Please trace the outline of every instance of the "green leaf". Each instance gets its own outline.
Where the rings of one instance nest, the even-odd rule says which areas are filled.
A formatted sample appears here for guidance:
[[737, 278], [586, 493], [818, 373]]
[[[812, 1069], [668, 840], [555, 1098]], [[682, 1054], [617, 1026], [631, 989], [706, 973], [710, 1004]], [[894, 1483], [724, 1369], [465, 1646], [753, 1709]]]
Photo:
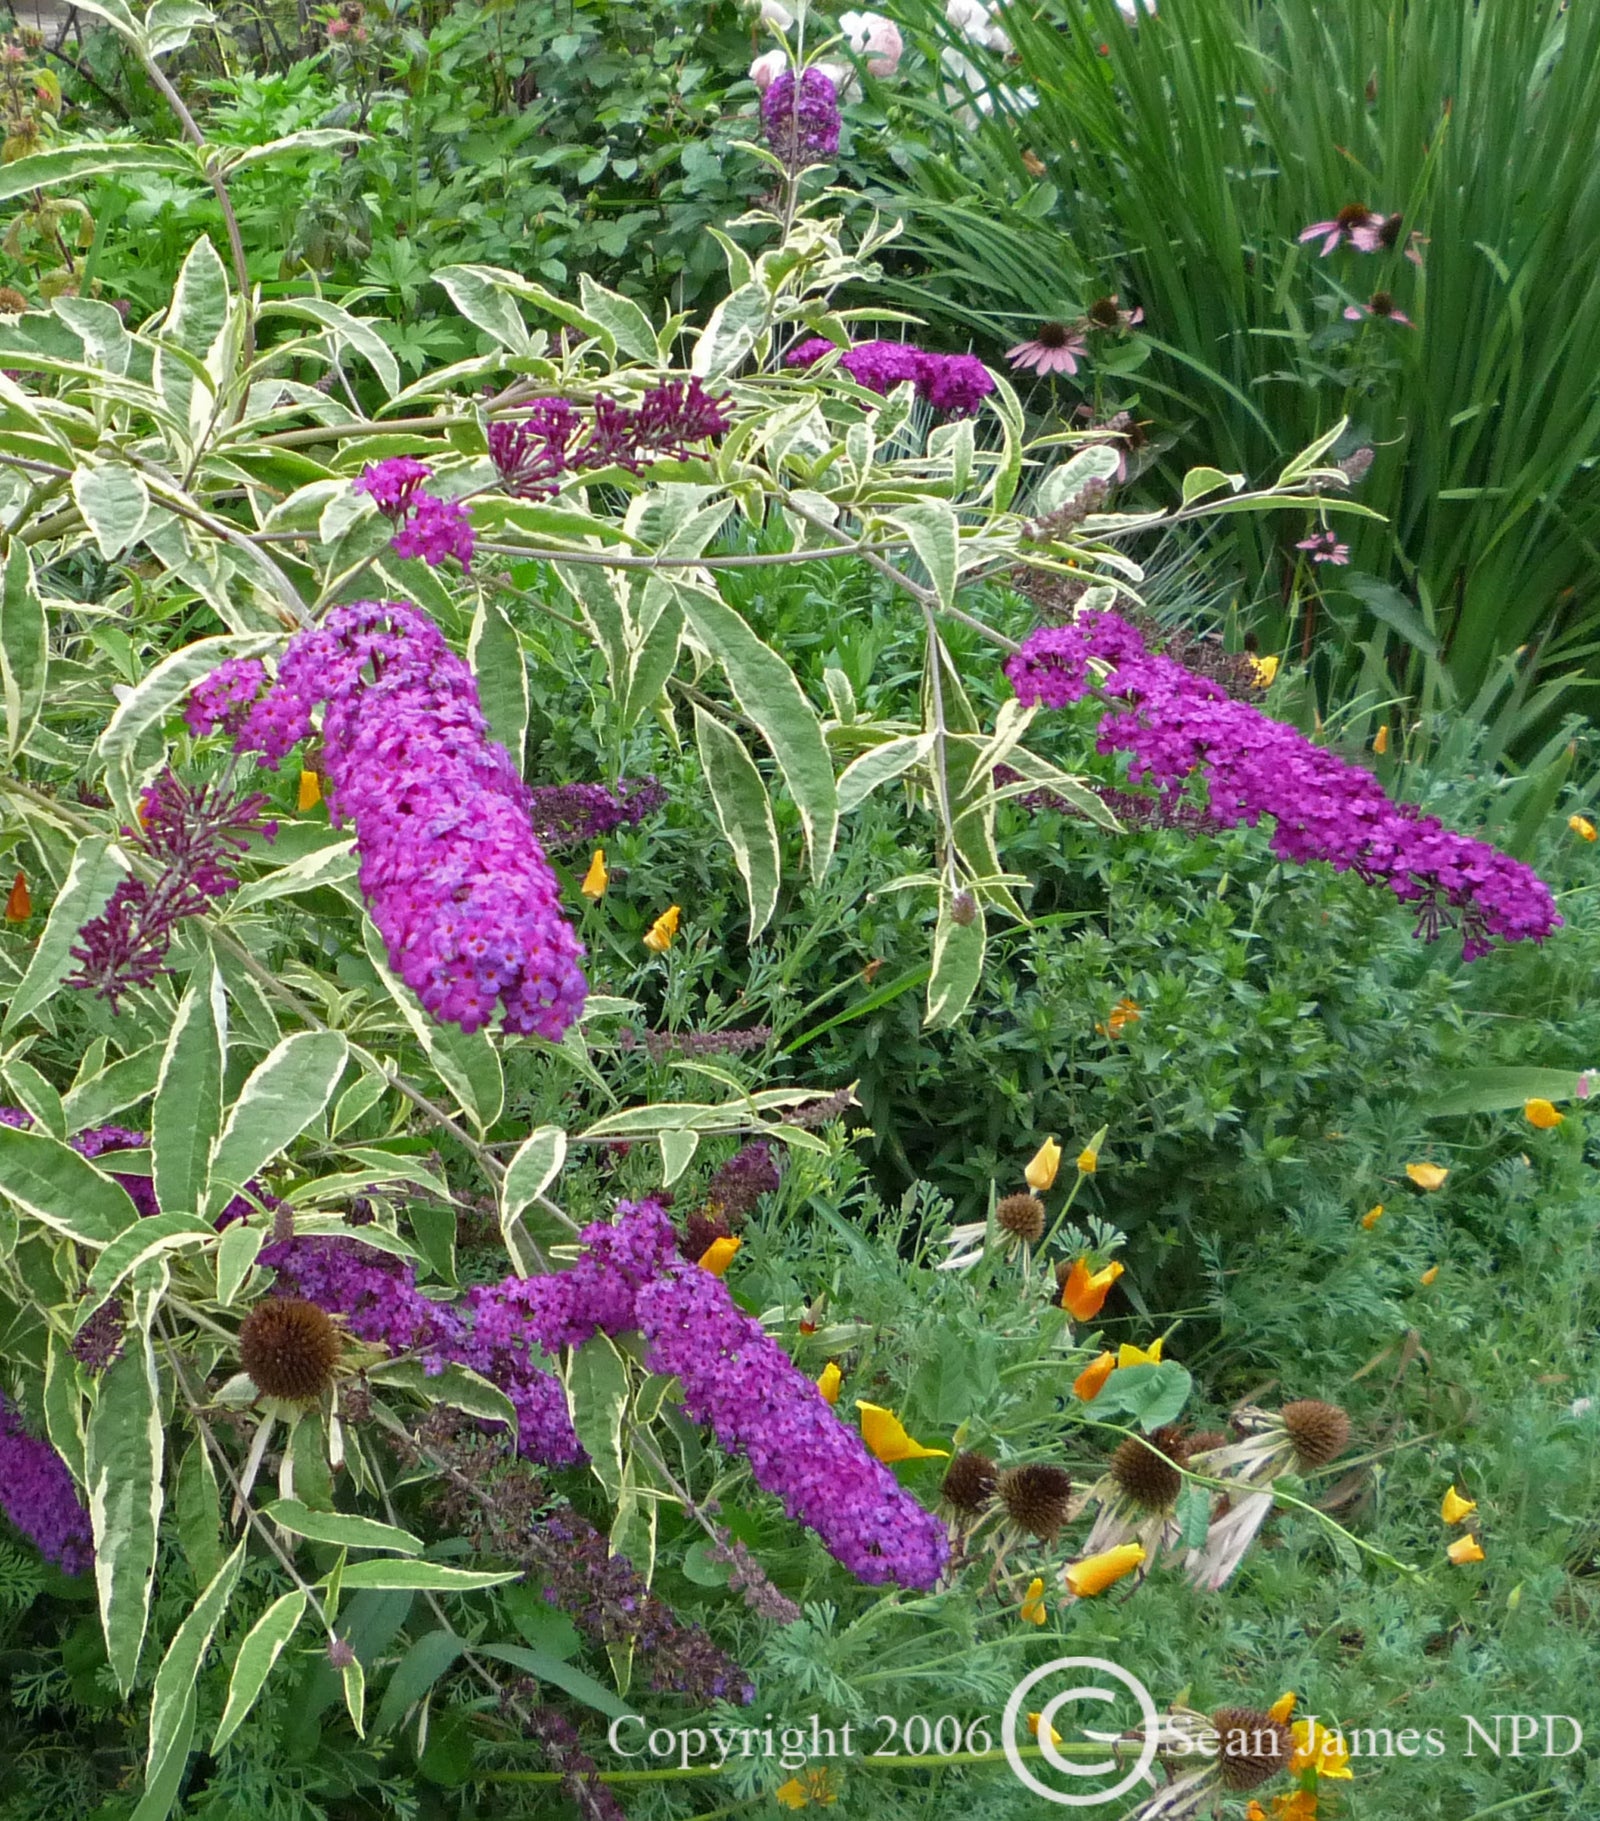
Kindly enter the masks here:
[[336, 1512], [310, 1510], [298, 1500], [281, 1499], [264, 1507], [264, 1515], [286, 1531], [309, 1540], [354, 1548], [391, 1550], [410, 1556], [420, 1555], [424, 1546], [421, 1540], [404, 1529], [363, 1517]]
[[399, 367], [394, 355], [372, 323], [324, 299], [307, 297], [275, 300], [262, 314], [288, 315], [317, 323], [329, 332], [336, 345], [354, 350], [364, 358], [374, 370], [387, 396], [393, 398], [400, 389], [401, 379]]
[[1428, 1117], [1460, 1116], [1465, 1114], [1520, 1110], [1528, 1099], [1539, 1098], [1557, 1102], [1575, 1099], [1579, 1080], [1576, 1071], [1538, 1067], [1501, 1067], [1467, 1069], [1446, 1082], [1443, 1093], [1429, 1102], [1425, 1110]]
[[146, 1261], [176, 1250], [195, 1249], [217, 1238], [214, 1227], [200, 1216], [181, 1211], [170, 1211], [137, 1220], [108, 1244], [94, 1264], [82, 1297], [74, 1313], [79, 1329], [115, 1292], [121, 1283]]
[[222, 1519], [219, 1486], [210, 1453], [203, 1440], [197, 1436], [190, 1444], [179, 1465], [173, 1486], [172, 1505], [177, 1526], [179, 1541], [196, 1586], [203, 1587], [213, 1579], [222, 1563]]
[[370, 1367], [367, 1375], [372, 1385], [400, 1387], [430, 1402], [457, 1408], [479, 1419], [506, 1425], [514, 1440], [519, 1432], [515, 1407], [499, 1388], [468, 1368], [451, 1363], [442, 1373], [429, 1374], [421, 1360], [395, 1360]]
[[177, 1798], [187, 1767], [187, 1761], [194, 1730], [197, 1702], [195, 1690], [192, 1686], [183, 1694], [181, 1709], [175, 1724], [175, 1737], [153, 1776], [147, 1778], [143, 1793], [129, 1821], [164, 1821]]
[[461, 1570], [430, 1561], [376, 1558], [345, 1564], [340, 1577], [344, 1590], [367, 1589], [460, 1593], [498, 1586], [520, 1579], [522, 1571], [515, 1569], [503, 1572]]
[[589, 1455], [592, 1472], [614, 1502], [620, 1495], [622, 1484], [622, 1430], [628, 1395], [628, 1372], [626, 1362], [608, 1336], [597, 1334], [572, 1353], [567, 1379], [568, 1399], [575, 1433]]
[[211, 1153], [221, 1122], [222, 1091], [227, 1049], [227, 1005], [220, 975], [213, 960], [193, 971], [162, 1058], [151, 1116], [152, 1173], [157, 1204], [167, 1210], [198, 1210], [204, 1206], [209, 1182]]
[[22, 1057], [15, 1056], [4, 1065], [3, 1074], [18, 1102], [33, 1118], [38, 1128], [59, 1140], [65, 1140], [68, 1135], [62, 1101], [52, 1084], [41, 1073]]
[[[1182, 505], [1187, 506], [1225, 487], [1236, 494], [1245, 485], [1245, 476], [1238, 474], [1229, 474], [1210, 466], [1200, 466], [1188, 470], [1183, 477], [1181, 499]], [[1115, 451], [1105, 452], [1115, 457]]]
[[[0, 166], [0, 203], [34, 191], [102, 175], [125, 175], [138, 172], [159, 172], [198, 181], [199, 172], [192, 156], [155, 146], [124, 143], [83, 142], [34, 154]], [[104, 10], [96, 6], [85, 10]]]
[[879, 786], [900, 776], [928, 758], [935, 743], [935, 734], [926, 733], [892, 739], [870, 749], [855, 760], [840, 774], [837, 786], [838, 801], [841, 814], [847, 814], [859, 806]]
[[148, 1332], [130, 1326], [123, 1354], [102, 1374], [86, 1437], [86, 1458], [99, 1607], [109, 1663], [124, 1698], [133, 1686], [148, 1619], [162, 1503], [163, 1432], [155, 1356]]
[[104, 1247], [139, 1218], [136, 1207], [124, 1189], [73, 1149], [44, 1134], [0, 1127], [0, 1193], [15, 1203], [20, 1211], [67, 1237], [96, 1248]]
[[296, 1589], [273, 1602], [244, 1638], [233, 1666], [225, 1708], [210, 1750], [216, 1755], [246, 1718], [278, 1658], [296, 1630], [307, 1607], [307, 1594]]
[[[169, 412], [186, 434], [190, 445], [197, 445], [213, 412], [215, 377], [201, 378], [195, 363], [204, 363], [223, 337], [228, 318], [229, 290], [225, 268], [208, 236], [202, 235], [192, 246], [182, 266], [158, 336], [152, 379]], [[181, 353], [193, 358], [186, 362]]]
[[953, 914], [954, 898], [942, 891], [939, 916], [934, 938], [925, 1027], [942, 1028], [955, 1023], [965, 1011], [981, 978], [986, 940], [985, 920], [982, 908], [971, 893], [965, 895], [973, 913], [966, 922], [958, 922]]
[[547, 1125], [532, 1132], [509, 1161], [501, 1188], [500, 1227], [505, 1246], [521, 1274], [527, 1275], [535, 1261], [528, 1246], [520, 1218], [524, 1210], [538, 1200], [560, 1172], [566, 1158], [567, 1141], [564, 1129]]
[[[152, 1691], [146, 1767], [146, 1788], [149, 1796], [164, 1785], [168, 1759], [176, 1756], [181, 1764], [186, 1761], [194, 1724], [194, 1691], [202, 1663], [231, 1598], [246, 1552], [247, 1544], [241, 1541], [207, 1586], [174, 1635], [156, 1675]], [[148, 1821], [161, 1821], [170, 1807], [147, 1802], [140, 1804], [141, 1815], [149, 1806]]]
[[214, 1214], [289, 1145], [328, 1106], [348, 1058], [348, 1046], [343, 1034], [329, 1031], [297, 1033], [282, 1040], [249, 1076], [229, 1113], [213, 1153], [205, 1211]]
[[682, 1174], [694, 1157], [699, 1143], [699, 1134], [692, 1129], [678, 1128], [661, 1132], [657, 1140], [663, 1160], [663, 1186], [670, 1186]]
[[733, 291], [717, 306], [697, 339], [691, 361], [691, 371], [703, 379], [715, 379], [726, 375], [741, 363], [754, 347], [768, 321], [770, 307], [765, 287], [758, 282], [751, 282]]
[[580, 303], [587, 316], [607, 329], [622, 352], [641, 362], [654, 366], [660, 357], [656, 334], [648, 316], [634, 301], [597, 283], [586, 271], [579, 275]]
[[411, 990], [390, 971], [383, 942], [369, 918], [363, 918], [363, 937], [367, 955], [384, 986], [423, 1047], [438, 1074], [480, 1131], [486, 1131], [500, 1115], [504, 1096], [504, 1079], [498, 1054], [485, 1030], [468, 1034], [455, 1025], [444, 1025], [429, 1017]]
[[343, 1665], [340, 1671], [342, 1690], [347, 1711], [358, 1738], [364, 1738], [365, 1673], [364, 1668], [359, 1658], [355, 1658]]
[[486, 592], [480, 600], [469, 640], [468, 658], [477, 681], [480, 700], [492, 736], [506, 748], [519, 775], [522, 769], [525, 737], [529, 714], [529, 688], [527, 668], [519, 637], [502, 609]]
[[770, 920], [778, 900], [781, 862], [771, 803], [757, 767], [739, 736], [695, 703], [694, 716], [698, 749], [718, 820], [745, 885], [749, 906], [749, 939], [753, 942]]
[[12, 537], [0, 580], [0, 698], [4, 706], [8, 755], [14, 757], [22, 749], [37, 722], [44, 697], [48, 666], [48, 631], [46, 613], [36, 587], [29, 549], [20, 537]]
[[1184, 1485], [1176, 1502], [1175, 1517], [1180, 1533], [1181, 1545], [1188, 1549], [1203, 1549], [1209, 1531], [1213, 1494], [1209, 1488], [1191, 1482]]
[[743, 619], [718, 597], [687, 586], [679, 594], [694, 633], [720, 663], [741, 711], [755, 724], [772, 751], [799, 810], [810, 853], [812, 877], [819, 883], [826, 873], [837, 831], [838, 803], [831, 761], [818, 719], [787, 662], [755, 636]]
[[1439, 658], [1441, 649], [1436, 637], [1426, 624], [1416, 606], [1389, 583], [1360, 573], [1353, 573], [1341, 577], [1343, 589], [1361, 601], [1375, 618], [1395, 632], [1410, 646], [1430, 657]]
[[76, 1133], [90, 1126], [107, 1123], [113, 1114], [144, 1099], [155, 1087], [162, 1058], [162, 1044], [154, 1043], [114, 1062], [75, 1083], [62, 1100], [69, 1133]]
[[407, 1714], [453, 1666], [467, 1646], [463, 1640], [450, 1631], [441, 1629], [427, 1632], [416, 1638], [390, 1677], [373, 1729], [380, 1736], [391, 1732], [403, 1722]]
[[128, 868], [112, 847], [110, 836], [98, 835], [85, 838], [76, 847], [63, 888], [56, 899], [23, 978], [15, 990], [0, 1032], [7, 1034], [48, 999], [75, 964], [71, 954], [83, 925], [100, 915]]
[[927, 570], [941, 606], [953, 604], [958, 570], [959, 532], [954, 509], [945, 501], [929, 500], [898, 506], [890, 517], [890, 522], [904, 531], [915, 553]]
[[86, 460], [74, 469], [71, 485], [73, 496], [105, 560], [114, 562], [137, 541], [150, 514], [150, 499], [143, 477], [128, 464], [111, 461], [101, 462]]
[[1096, 1414], [1112, 1415], [1120, 1412], [1133, 1416], [1148, 1434], [1173, 1421], [1181, 1414], [1192, 1389], [1192, 1380], [1187, 1370], [1175, 1362], [1165, 1362], [1121, 1368], [1111, 1374], [1096, 1401]]
[[510, 297], [491, 280], [494, 269], [468, 266], [449, 266], [434, 272], [433, 277], [464, 317], [514, 355], [526, 355], [530, 350], [530, 336], [520, 312]]
[[242, 887], [227, 897], [223, 909], [231, 915], [283, 897], [342, 883], [355, 877], [359, 867], [354, 838], [350, 837], [318, 848]]
[[216, 1253], [217, 1301], [225, 1307], [230, 1305], [248, 1276], [263, 1246], [271, 1236], [265, 1227], [247, 1224], [244, 1220], [235, 1220], [221, 1232]]
[[610, 1690], [580, 1669], [562, 1660], [550, 1651], [503, 1643], [480, 1643], [473, 1647], [478, 1654], [504, 1662], [556, 1687], [598, 1712], [612, 1718], [623, 1717], [633, 1711]]

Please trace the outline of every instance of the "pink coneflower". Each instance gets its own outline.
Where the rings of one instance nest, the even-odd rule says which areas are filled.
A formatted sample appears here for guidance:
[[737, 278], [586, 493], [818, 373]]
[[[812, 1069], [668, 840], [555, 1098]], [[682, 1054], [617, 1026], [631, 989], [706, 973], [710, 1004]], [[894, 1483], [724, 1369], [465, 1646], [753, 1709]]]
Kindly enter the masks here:
[[1092, 330], [1125, 333], [1143, 321], [1144, 314], [1142, 308], [1124, 310], [1119, 307], [1119, 294], [1114, 294], [1097, 300], [1088, 307], [1084, 319], [1084, 326]]
[[1337, 534], [1330, 529], [1325, 529], [1297, 543], [1296, 548], [1308, 552], [1313, 563], [1321, 564], [1348, 565], [1350, 558], [1349, 548], [1338, 541]]
[[1366, 305], [1349, 305], [1342, 311], [1346, 320], [1357, 321], [1369, 318], [1387, 320], [1414, 327], [1412, 320], [1397, 308], [1391, 295], [1380, 291], [1373, 294]]
[[1401, 224], [1400, 216], [1384, 217], [1362, 204], [1351, 204], [1342, 209], [1331, 220], [1310, 224], [1297, 238], [1302, 244], [1321, 238], [1320, 256], [1325, 257], [1342, 245], [1349, 244], [1364, 252], [1376, 252], [1393, 247]]
[[1055, 321], [1042, 324], [1033, 338], [1008, 349], [1007, 358], [1013, 368], [1020, 370], [1031, 369], [1042, 375], [1061, 373], [1076, 375], [1079, 358], [1087, 354], [1086, 342], [1070, 325]]

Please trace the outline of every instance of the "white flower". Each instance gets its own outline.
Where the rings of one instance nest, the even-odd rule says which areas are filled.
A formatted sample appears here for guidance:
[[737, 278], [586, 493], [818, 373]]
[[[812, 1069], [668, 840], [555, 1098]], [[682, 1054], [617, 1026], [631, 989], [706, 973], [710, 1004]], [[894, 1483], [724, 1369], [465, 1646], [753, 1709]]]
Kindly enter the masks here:
[[867, 73], [879, 78], [886, 78], [894, 74], [903, 53], [903, 39], [894, 21], [872, 12], [848, 11], [840, 16], [839, 25], [846, 42], [856, 56], [866, 58]]
[[[942, 91], [944, 101], [952, 110], [956, 119], [969, 128], [977, 126], [975, 110], [988, 118], [994, 111], [997, 96], [990, 91], [983, 73], [962, 53], [947, 45], [940, 52], [941, 64], [947, 74], [966, 86], [962, 90], [946, 83]], [[1020, 110], [1031, 109], [1037, 105], [1037, 93], [1029, 88], [998, 90], [999, 95], [1008, 107]], [[952, 0], [952, 6], [963, 1]]]
[[838, 101], [844, 102], [853, 98], [860, 88], [854, 65], [847, 65], [836, 59], [825, 59], [818, 60], [814, 66], [833, 83]]
[[981, 0], [947, 0], [946, 19], [969, 41], [1004, 56], [1012, 53], [1013, 47], [1010, 39], [995, 21], [990, 8]]
[[779, 33], [787, 32], [795, 22], [795, 15], [779, 0], [760, 0], [759, 12], [760, 20]]
[[789, 64], [787, 53], [782, 50], [773, 50], [754, 60], [749, 68], [748, 75], [763, 95], [772, 82]]
[[1118, 8], [1130, 26], [1136, 26], [1143, 15], [1156, 16], [1158, 12], [1157, 0], [1115, 0]]

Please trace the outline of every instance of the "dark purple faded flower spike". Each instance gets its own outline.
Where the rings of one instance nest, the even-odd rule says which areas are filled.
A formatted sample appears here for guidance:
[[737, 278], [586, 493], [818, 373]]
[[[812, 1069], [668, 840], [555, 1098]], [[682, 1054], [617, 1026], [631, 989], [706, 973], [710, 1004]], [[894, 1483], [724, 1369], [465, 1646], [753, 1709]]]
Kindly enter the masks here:
[[[122, 993], [148, 985], [162, 972], [176, 922], [200, 913], [239, 885], [232, 869], [252, 834], [275, 835], [277, 825], [260, 817], [269, 800], [259, 792], [237, 798], [208, 784], [190, 788], [169, 769], [145, 790], [140, 804], [138, 829], [122, 829], [123, 838], [164, 868], [154, 883], [130, 875], [119, 882], [103, 912], [80, 929], [80, 943], [70, 951], [80, 965], [67, 984], [96, 991], [115, 1008]], [[226, 716], [235, 713], [241, 701], [234, 693], [224, 706]], [[204, 711], [208, 714], [219, 705], [215, 691]], [[224, 688], [234, 692], [243, 685], [237, 677]]]
[[762, 98], [760, 109], [764, 132], [769, 146], [789, 171], [796, 172], [836, 154], [841, 126], [836, 86], [822, 70], [811, 65], [798, 73], [786, 69], [773, 79]]
[[613, 788], [587, 782], [529, 788], [530, 816], [536, 836], [545, 843], [586, 842], [605, 836], [624, 825], [636, 825], [667, 801], [667, 793], [652, 776], [639, 779], [621, 778]]

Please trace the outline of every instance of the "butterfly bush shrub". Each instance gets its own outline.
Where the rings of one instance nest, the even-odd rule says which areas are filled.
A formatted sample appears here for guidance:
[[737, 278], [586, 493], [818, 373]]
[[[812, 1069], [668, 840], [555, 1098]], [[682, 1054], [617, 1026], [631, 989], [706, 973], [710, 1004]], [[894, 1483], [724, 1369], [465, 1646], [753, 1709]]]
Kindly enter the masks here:
[[[148, 1710], [147, 1821], [173, 1801], [192, 1752], [230, 1762], [264, 1682], [325, 1663], [356, 1739], [428, 1723], [420, 1668], [366, 1704], [388, 1644], [364, 1629], [365, 1593], [417, 1594], [461, 1646], [435, 1669], [496, 1690], [486, 1728], [564, 1740], [548, 1687], [603, 1715], [625, 1700], [750, 1701], [750, 1653], [817, 1591], [905, 1616], [972, 1568], [938, 1503], [943, 1443], [920, 1441], [871, 1381], [843, 1400], [837, 1360], [870, 1338], [789, 1291], [763, 1304], [740, 1292], [742, 1228], [765, 1197], [804, 1197], [837, 1154], [849, 1087], [796, 1085], [760, 1026], [680, 1043], [635, 1028], [670, 993], [693, 906], [617, 907], [626, 868], [671, 807], [643, 760], [689, 741], [742, 890], [752, 958], [786, 894], [831, 888], [842, 819], [897, 783], [919, 869], [898, 880], [931, 922], [925, 1023], [951, 1025], [973, 1000], [993, 920], [1026, 926], [1026, 884], [996, 845], [997, 804], [1035, 790], [1117, 837], [1118, 819], [1035, 709], [1091, 689], [1113, 704], [1100, 743], [1135, 755], [1129, 784], [1222, 820], [1271, 819], [1281, 855], [1351, 867], [1466, 923], [1469, 946], [1543, 937], [1556, 919], [1537, 879], [1381, 799], [1376, 786], [1257, 708], [1235, 709], [1108, 611], [1141, 577], [1133, 540], [1208, 510], [1343, 509], [1347, 476], [1315, 445], [1261, 491], [1205, 470], [1169, 514], [1117, 509], [1126, 450], [1103, 432], [1031, 444], [1009, 384], [971, 356], [924, 350], [857, 304], [886, 237], [846, 244], [812, 167], [838, 142], [832, 79], [809, 71], [766, 89], [764, 158], [776, 192], [758, 254], [730, 247], [727, 293], [701, 322], [661, 321], [590, 280], [561, 296], [511, 269], [452, 265], [434, 273], [480, 351], [407, 387], [369, 323], [326, 298], [259, 297], [207, 238], [194, 244], [167, 309], [141, 326], [89, 298], [0, 321], [4, 831], [20, 870], [6, 913], [0, 1166], [5, 1511], [49, 1563], [92, 1576], [110, 1685]], [[737, 606], [740, 575], [801, 562], [865, 567], [891, 587], [921, 657], [917, 718], [865, 712], [838, 670], [823, 698]], [[592, 776], [548, 775], [533, 709], [548, 670], [567, 660], [591, 704]], [[1083, 592], [1070, 624], [1019, 643], [993, 617], [1018, 566]], [[959, 626], [1019, 694], [986, 725], [947, 642]], [[664, 1537], [676, 1554], [720, 1600], [682, 1615], [657, 1585]], [[216, 1637], [231, 1651], [226, 1704], [198, 1714], [187, 1689]], [[1039, 1347], [1091, 1363], [1050, 1289]], [[1058, 1531], [1048, 1473], [1043, 1503], [1002, 1478], [1037, 1537]], [[589, 1668], [534, 1647], [562, 1614]], [[1323, 828], [1317, 791], [1339, 795], [1356, 830]], [[561, 1746], [567, 1790], [591, 1791], [582, 1751]], [[152, 69], [166, 41], [126, 28]], [[1187, 1394], [1175, 1368], [1146, 1412]]]

